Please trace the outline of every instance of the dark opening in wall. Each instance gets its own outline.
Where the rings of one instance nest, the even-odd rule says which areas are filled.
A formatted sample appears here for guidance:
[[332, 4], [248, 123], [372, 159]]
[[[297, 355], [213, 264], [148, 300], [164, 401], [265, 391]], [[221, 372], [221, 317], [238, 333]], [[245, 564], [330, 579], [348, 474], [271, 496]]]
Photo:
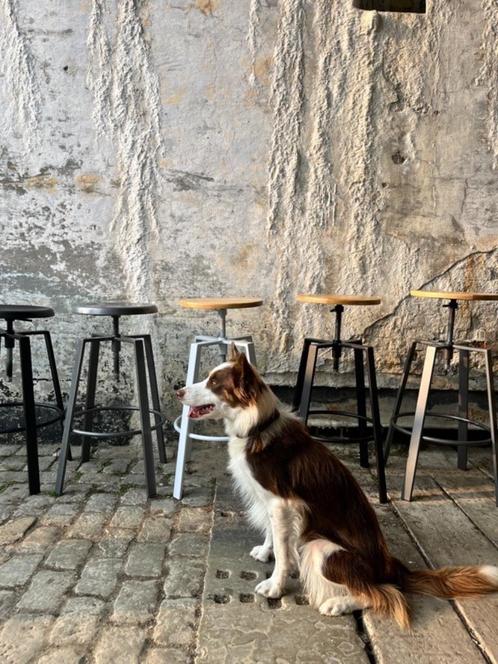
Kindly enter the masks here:
[[353, 0], [353, 7], [364, 10], [374, 10], [384, 12], [397, 12], [420, 13], [426, 13], [426, 0]]

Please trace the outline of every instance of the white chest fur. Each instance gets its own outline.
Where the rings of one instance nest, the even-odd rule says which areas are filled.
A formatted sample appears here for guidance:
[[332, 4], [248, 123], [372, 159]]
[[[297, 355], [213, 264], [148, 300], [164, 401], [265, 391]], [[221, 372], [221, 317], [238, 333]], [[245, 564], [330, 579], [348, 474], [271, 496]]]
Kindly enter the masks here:
[[254, 477], [248, 464], [245, 451], [247, 439], [235, 437], [231, 437], [228, 444], [229, 456], [229, 462], [228, 467], [233, 477], [236, 488], [244, 501], [248, 509], [248, 515], [253, 526], [260, 530], [265, 531], [268, 526], [268, 507], [271, 500], [276, 498], [273, 494], [265, 489]]

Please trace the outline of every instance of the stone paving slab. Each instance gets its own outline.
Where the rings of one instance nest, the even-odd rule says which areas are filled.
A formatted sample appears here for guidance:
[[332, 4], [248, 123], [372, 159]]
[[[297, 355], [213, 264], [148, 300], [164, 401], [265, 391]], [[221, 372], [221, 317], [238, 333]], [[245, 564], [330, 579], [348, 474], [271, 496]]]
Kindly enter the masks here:
[[5, 664], [26, 664], [39, 653], [46, 643], [46, 639], [53, 621], [53, 617], [48, 615], [17, 614], [13, 616], [6, 621], [0, 634], [0, 660]]
[[217, 513], [214, 524], [203, 603], [204, 607], [200, 630], [198, 661], [220, 664], [267, 662], [291, 662], [311, 664], [317, 662], [355, 663], [368, 662], [363, 643], [358, 635], [355, 619], [350, 616], [332, 619], [324, 617], [305, 603], [296, 581], [289, 587], [289, 593], [280, 600], [268, 600], [254, 593], [256, 583], [271, 573], [272, 566], [256, 562], [249, 555], [249, 550], [259, 541], [239, 517], [223, 516]]
[[138, 664], [139, 660], [139, 656], [143, 648], [146, 636], [145, 630], [139, 627], [133, 626], [106, 626], [103, 631], [94, 653], [95, 664], [130, 664]]
[[18, 604], [18, 608], [30, 611], [44, 612], [48, 614], [56, 614], [61, 604], [64, 595], [74, 584], [76, 580], [76, 575], [72, 572], [59, 572], [48, 570], [40, 570], [33, 577], [29, 587], [22, 597]]
[[[395, 498], [394, 504], [405, 525], [419, 544], [426, 557], [434, 567], [449, 565], [475, 565], [485, 564], [498, 565], [498, 550], [476, 527], [452, 501], [446, 499], [439, 487], [430, 479], [425, 480], [421, 478], [417, 484], [418, 499], [410, 503]], [[498, 619], [498, 593], [476, 599], [457, 600], [456, 604], [468, 627], [475, 635], [484, 651], [491, 661], [498, 661], [498, 633], [496, 627]], [[490, 500], [490, 509], [497, 509]]]
[[27, 516], [13, 519], [0, 527], [0, 545], [6, 545], [11, 544], [21, 539], [31, 526], [36, 522], [36, 518]]
[[140, 580], [133, 579], [129, 580], [125, 580], [121, 586], [119, 593], [114, 603], [114, 610], [112, 616], [113, 622], [122, 623], [143, 624], [154, 618], [159, 592], [159, 585], [157, 581], [153, 580]]
[[52, 645], [63, 647], [68, 644], [85, 645], [89, 645], [93, 640], [97, 631], [106, 602], [94, 597], [75, 597], [70, 598], [60, 613], [60, 616], [55, 620], [50, 635], [49, 640]]
[[185, 598], [179, 599], [167, 599], [162, 602], [159, 610], [153, 635], [154, 641], [159, 645], [171, 647], [189, 647], [196, 639], [196, 635], [201, 605], [201, 599]]
[[[453, 664], [458, 661], [467, 664], [482, 664], [482, 656], [450, 603], [433, 598], [412, 595], [409, 600], [412, 617], [412, 627], [409, 633], [401, 635], [397, 626], [393, 623], [376, 616], [370, 611], [364, 612], [364, 621], [374, 653], [379, 664], [399, 664]], [[378, 506], [377, 511], [382, 527], [387, 534], [388, 544], [393, 554], [400, 558], [412, 569], [425, 569], [425, 563], [405, 530], [391, 509]]]
[[15, 555], [2, 565], [0, 567], [0, 587], [5, 588], [12, 588], [25, 585], [29, 580], [43, 558], [42, 554], [26, 554], [24, 555]]
[[37, 664], [82, 664], [85, 660], [85, 647], [62, 647], [60, 648], [50, 648], [37, 660]]
[[122, 571], [123, 565], [123, 561], [119, 559], [107, 559], [93, 559], [87, 562], [81, 573], [80, 579], [74, 590], [77, 595], [87, 595], [107, 598], [111, 596], [118, 583], [118, 574]]
[[87, 540], [77, 539], [60, 540], [51, 552], [46, 560], [45, 565], [52, 568], [61, 569], [74, 570], [83, 564], [93, 543]]
[[61, 536], [61, 529], [53, 526], [42, 526], [33, 528], [23, 540], [17, 545], [17, 550], [24, 552], [45, 552], [53, 547]]
[[146, 543], [141, 542], [132, 544], [125, 567], [125, 571], [128, 576], [137, 577], [160, 577], [162, 573], [162, 568], [166, 550], [166, 545], [161, 543]]

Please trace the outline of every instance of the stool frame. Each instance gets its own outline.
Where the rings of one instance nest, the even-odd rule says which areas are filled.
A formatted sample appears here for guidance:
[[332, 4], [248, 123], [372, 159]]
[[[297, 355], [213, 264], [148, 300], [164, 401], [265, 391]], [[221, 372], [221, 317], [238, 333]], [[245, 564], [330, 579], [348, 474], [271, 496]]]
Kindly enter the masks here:
[[[160, 463], [166, 463], [166, 457], [163, 427], [164, 420], [160, 408], [159, 394], [151, 339], [150, 335], [119, 335], [119, 328], [114, 320], [114, 334], [110, 336], [101, 336], [95, 335], [79, 340], [75, 354], [70, 391], [68, 399], [60, 454], [56, 480], [56, 495], [62, 495], [67, 462], [70, 458], [70, 437], [72, 433], [83, 437], [81, 459], [83, 463], [90, 460], [90, 439], [109, 439], [121, 437], [131, 437], [138, 434], [142, 434], [142, 440], [147, 491], [149, 497], [157, 496], [152, 441], [152, 431], [156, 432]], [[95, 407], [95, 399], [100, 343], [110, 342], [114, 355], [114, 370], [119, 372], [116, 362], [116, 351], [123, 343], [132, 345], [135, 358], [136, 381], [138, 396], [138, 406]], [[91, 430], [94, 413], [104, 411], [140, 411], [141, 428], [120, 432], [96, 432]], [[83, 410], [76, 411], [76, 401], [80, 384], [86, 347], [89, 347], [89, 356], [85, 405]], [[84, 415], [84, 429], [73, 429], [74, 417]], [[150, 389], [152, 408], [149, 407], [148, 387]], [[150, 424], [150, 414], [154, 415], [155, 425]]]
[[[495, 500], [498, 507], [498, 449], [496, 437], [496, 403], [492, 362], [493, 356], [491, 348], [484, 346], [475, 346], [454, 343], [454, 329], [455, 313], [458, 308], [458, 301], [450, 300], [448, 306], [448, 332], [446, 341], [435, 341], [417, 340], [411, 344], [405, 362], [402, 379], [397, 394], [386, 441], [385, 458], [387, 463], [395, 430], [410, 436], [408, 457], [401, 495], [403, 500], [411, 501], [412, 497], [421, 443], [425, 442], [457, 447], [457, 465], [460, 470], [467, 470], [468, 448], [481, 446], [491, 443], [495, 484]], [[438, 353], [445, 353], [448, 367], [456, 350], [459, 357], [458, 415], [438, 413], [427, 413], [427, 408], [435, 365]], [[468, 404], [468, 393], [470, 358], [471, 353], [480, 353], [484, 356], [489, 420], [489, 426], [469, 419]], [[425, 357], [418, 394], [415, 412], [400, 412], [403, 399], [414, 358], [419, 346], [425, 347]], [[432, 417], [452, 420], [458, 423], [458, 440], [432, 437], [423, 433], [425, 420], [428, 415]], [[487, 437], [476, 440], [468, 440], [469, 424], [487, 433]], [[399, 425], [397, 419], [413, 415], [413, 424], [411, 428]]]
[[[37, 429], [47, 426], [63, 419], [64, 415], [64, 407], [50, 332], [46, 330], [31, 330], [15, 332], [12, 320], [7, 320], [7, 330], [0, 330], [0, 342], [3, 338], [6, 351], [6, 371], [7, 377], [10, 383], [13, 373], [13, 352], [17, 342], [19, 349], [23, 400], [7, 402], [0, 404], [2, 408], [14, 407], [22, 405], [24, 414], [24, 427], [11, 427], [1, 430], [0, 434], [12, 433], [25, 431], [27, 458], [29, 492], [31, 495], [40, 493], [40, 485]], [[42, 336], [44, 340], [48, 358], [56, 405], [35, 401], [34, 393], [32, 363], [31, 342], [30, 337]], [[54, 416], [42, 422], [36, 422], [36, 408], [56, 411]]]
[[[228, 347], [234, 343], [238, 349], [245, 354], [250, 364], [256, 367], [255, 347], [251, 336], [232, 338], [226, 337], [226, 310], [218, 310], [221, 321], [220, 335], [216, 337], [212, 336], [199, 335], [194, 338], [194, 342], [190, 346], [189, 359], [185, 386], [189, 387], [200, 379], [200, 366], [202, 351], [208, 348], [218, 346], [222, 361], [226, 361]], [[174, 421], [174, 428], [179, 434], [173, 494], [174, 499], [181, 500], [183, 493], [183, 481], [186, 463], [191, 459], [192, 440], [197, 440], [217, 442], [228, 442], [228, 436], [210, 436], [197, 434], [192, 431], [193, 423], [188, 416], [190, 406], [183, 406], [181, 415]]]
[[[375, 447], [379, 502], [387, 503], [387, 494], [383, 450], [383, 428], [381, 424], [374, 352], [373, 347], [363, 344], [361, 340], [341, 341], [341, 328], [344, 306], [339, 304], [330, 311], [336, 314], [335, 329], [335, 339], [331, 341], [309, 338], [305, 338], [302, 351], [293, 401], [293, 409], [306, 424], [310, 415], [315, 414], [337, 415], [357, 419], [360, 434], [357, 438], [360, 448], [360, 465], [364, 468], [369, 468], [368, 441], [373, 439]], [[357, 413], [347, 411], [311, 408], [311, 399], [315, 376], [317, 358], [321, 351], [332, 351], [334, 371], [338, 371], [341, 357], [344, 350], [353, 351], [355, 368], [355, 381], [357, 404]], [[368, 393], [371, 411], [371, 417], [367, 416], [365, 373], [365, 359], [368, 379]], [[342, 438], [313, 436], [325, 442], [344, 442]], [[372, 427], [372, 432], [368, 432], [369, 423]]]

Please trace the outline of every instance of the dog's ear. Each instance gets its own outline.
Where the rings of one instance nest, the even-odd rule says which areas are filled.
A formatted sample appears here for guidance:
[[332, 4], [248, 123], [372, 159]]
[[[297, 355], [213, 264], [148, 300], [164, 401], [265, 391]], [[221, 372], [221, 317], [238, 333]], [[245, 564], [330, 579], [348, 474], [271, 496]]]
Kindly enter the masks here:
[[231, 343], [229, 348], [228, 359], [231, 362], [236, 362], [242, 354], [239, 352], [235, 344], [236, 343]]
[[234, 363], [234, 381], [244, 401], [249, 401], [256, 397], [261, 388], [260, 384], [260, 380], [244, 353], [239, 353]]

